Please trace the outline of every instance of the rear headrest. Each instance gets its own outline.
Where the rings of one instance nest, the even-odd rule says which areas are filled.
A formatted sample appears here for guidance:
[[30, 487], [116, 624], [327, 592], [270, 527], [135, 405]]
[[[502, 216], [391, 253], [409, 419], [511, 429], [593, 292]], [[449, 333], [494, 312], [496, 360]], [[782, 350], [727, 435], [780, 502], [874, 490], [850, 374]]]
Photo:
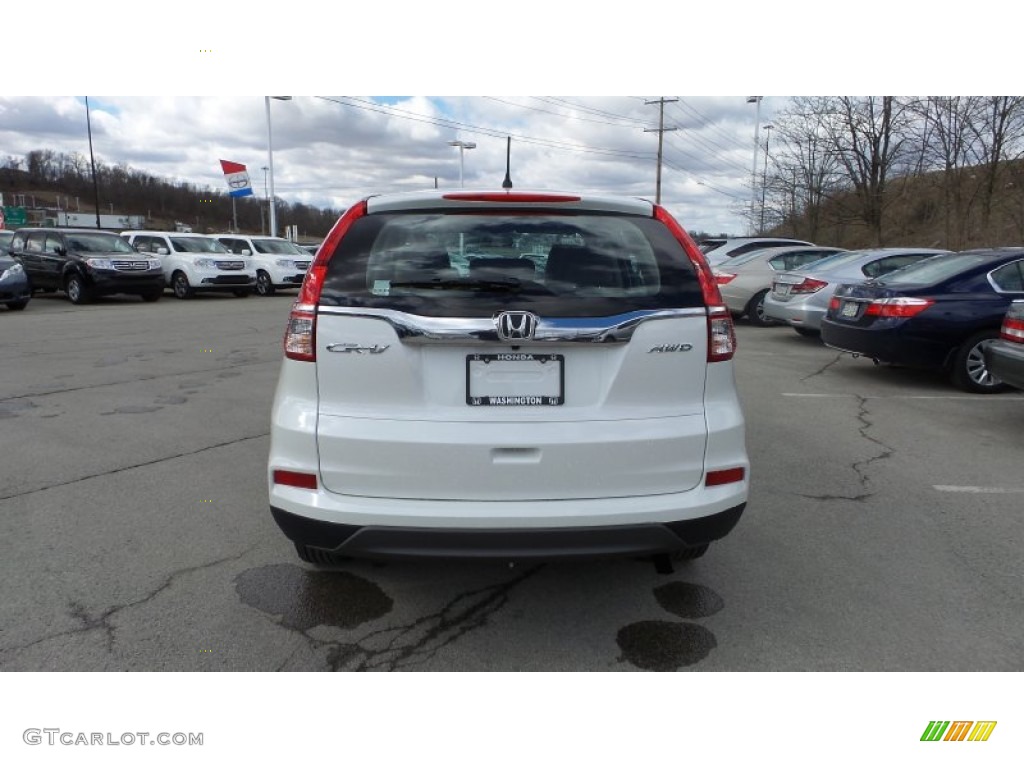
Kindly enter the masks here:
[[606, 254], [600, 254], [582, 246], [554, 245], [549, 252], [545, 269], [546, 280], [574, 283], [577, 287], [595, 287], [614, 288], [623, 286], [620, 260]]
[[535, 264], [531, 259], [510, 257], [496, 258], [477, 257], [469, 259], [469, 272], [471, 276], [479, 277], [485, 272], [496, 277], [512, 277], [524, 280], [534, 280], [536, 276], [536, 269]]

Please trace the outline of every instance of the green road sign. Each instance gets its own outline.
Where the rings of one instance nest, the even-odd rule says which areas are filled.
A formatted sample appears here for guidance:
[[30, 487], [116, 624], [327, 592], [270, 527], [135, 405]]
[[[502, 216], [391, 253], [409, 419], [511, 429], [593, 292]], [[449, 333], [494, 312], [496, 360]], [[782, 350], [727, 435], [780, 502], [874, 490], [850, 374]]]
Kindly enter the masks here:
[[15, 206], [4, 206], [3, 211], [4, 227], [10, 229], [18, 227], [27, 225], [27, 213], [25, 207]]

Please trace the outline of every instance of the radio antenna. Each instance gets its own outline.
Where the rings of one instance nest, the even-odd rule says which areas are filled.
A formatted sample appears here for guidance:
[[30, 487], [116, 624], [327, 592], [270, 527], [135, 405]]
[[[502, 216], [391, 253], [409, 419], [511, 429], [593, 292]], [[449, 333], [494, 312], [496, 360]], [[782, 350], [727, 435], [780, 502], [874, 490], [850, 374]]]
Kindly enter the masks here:
[[511, 189], [513, 185], [510, 175], [510, 152], [511, 138], [510, 135], [507, 139], [506, 173], [505, 177], [502, 184], [502, 189]]

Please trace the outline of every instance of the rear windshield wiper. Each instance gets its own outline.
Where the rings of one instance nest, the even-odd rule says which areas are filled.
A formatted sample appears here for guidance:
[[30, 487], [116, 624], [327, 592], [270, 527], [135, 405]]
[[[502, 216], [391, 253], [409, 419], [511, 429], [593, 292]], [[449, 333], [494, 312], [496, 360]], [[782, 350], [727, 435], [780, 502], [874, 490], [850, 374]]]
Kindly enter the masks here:
[[496, 291], [517, 293], [523, 291], [523, 282], [515, 278], [510, 278], [501, 280], [491, 279], [484, 280], [476, 279], [452, 279], [438, 278], [433, 280], [417, 281], [402, 281], [389, 283], [391, 288], [438, 289], [463, 289], [473, 291]]

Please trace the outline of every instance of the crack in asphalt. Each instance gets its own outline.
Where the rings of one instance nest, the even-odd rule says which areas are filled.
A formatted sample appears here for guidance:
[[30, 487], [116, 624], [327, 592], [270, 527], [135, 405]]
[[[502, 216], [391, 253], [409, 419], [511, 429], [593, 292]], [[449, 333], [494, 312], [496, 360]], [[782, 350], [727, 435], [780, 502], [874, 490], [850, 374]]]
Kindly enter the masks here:
[[815, 371], [805, 376], [799, 380], [801, 383], [809, 380], [810, 379], [823, 374], [831, 367], [839, 362], [843, 356], [843, 353], [838, 353], [834, 359]]
[[[895, 449], [868, 433], [874, 426], [868, 406], [869, 398], [855, 393], [858, 409], [856, 416], [859, 425], [858, 432], [863, 439], [883, 449], [878, 454], [856, 462], [850, 465], [850, 469], [856, 474], [861, 487], [867, 489], [873, 485], [868, 469], [872, 464], [889, 459], [896, 453]], [[845, 501], [863, 503], [875, 495], [876, 491], [872, 490], [867, 490], [863, 493], [853, 495], [837, 494], [824, 494], [820, 495], [796, 494], [803, 498], [822, 502]], [[825, 366], [812, 376], [822, 372], [837, 361], [835, 360]]]
[[868, 430], [874, 426], [874, 422], [869, 419], [870, 413], [867, 406], [868, 398], [857, 394], [858, 408], [857, 418], [860, 423], [859, 433], [862, 438], [880, 447], [883, 451], [877, 455], [855, 463], [851, 467], [857, 474], [863, 487], [872, 483], [866, 469], [873, 463], [889, 459], [895, 453], [894, 449], [876, 438], [868, 434]]
[[[430, 661], [442, 649], [451, 645], [470, 632], [483, 626], [509, 602], [509, 592], [544, 568], [543, 563], [527, 570], [514, 579], [458, 594], [436, 612], [418, 618], [407, 624], [387, 627], [369, 632], [353, 642], [320, 640], [311, 636], [308, 630], [292, 629], [309, 643], [311, 649], [328, 648], [327, 667], [328, 671], [341, 671], [345, 669], [356, 671], [394, 671]], [[277, 670], [282, 671], [295, 654], [294, 650]], [[388, 638], [382, 646], [377, 646], [377, 640]]]
[[201, 369], [193, 371], [180, 371], [172, 373], [160, 374], [149, 376], [142, 376], [124, 381], [110, 382], [63, 389], [58, 389], [34, 393], [30, 393], [0, 398], [0, 404], [12, 401], [35, 397], [39, 397], [76, 392], [93, 389], [130, 384], [174, 377], [217, 372], [230, 369], [258, 365], [279, 364], [280, 360], [276, 358], [268, 361], [248, 361], [211, 369]]
[[106, 633], [106, 651], [112, 654], [116, 629], [110, 622], [111, 617], [125, 610], [147, 603], [172, 586], [177, 579], [195, 572], [244, 558], [257, 547], [253, 545], [239, 554], [222, 558], [206, 563], [179, 569], [171, 572], [160, 585], [139, 599], [120, 605], [109, 607], [93, 615], [81, 604], [75, 601], [70, 601], [68, 607], [68, 615], [82, 624], [82, 626], [45, 636], [21, 645], [0, 648], [0, 656], [26, 650], [42, 643], [62, 637], [72, 636], [101, 629]]
[[207, 451], [232, 445], [237, 443], [268, 437], [270, 432], [264, 432], [254, 435], [246, 436], [207, 446], [193, 450], [144, 462], [88, 475], [17, 493], [0, 496], [0, 501], [19, 498], [52, 489], [66, 486], [89, 480], [162, 463], [176, 459], [195, 455]]

